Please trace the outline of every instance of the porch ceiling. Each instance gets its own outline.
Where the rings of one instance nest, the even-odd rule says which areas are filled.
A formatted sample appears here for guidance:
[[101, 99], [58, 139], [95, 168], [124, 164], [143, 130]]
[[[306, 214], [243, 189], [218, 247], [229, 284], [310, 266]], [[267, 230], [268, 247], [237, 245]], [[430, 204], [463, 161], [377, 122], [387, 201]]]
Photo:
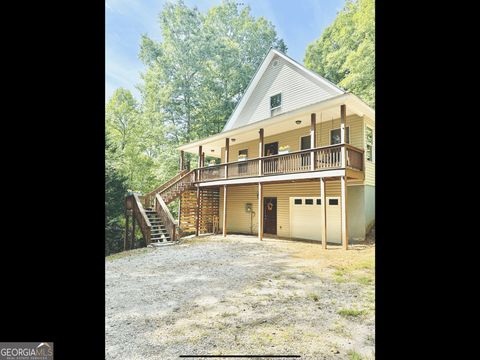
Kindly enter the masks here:
[[[221, 158], [221, 148], [225, 146], [225, 138], [229, 137], [231, 145], [242, 143], [254, 140], [259, 138], [259, 129], [263, 128], [265, 137], [274, 135], [299, 128], [309, 126], [311, 113], [317, 113], [316, 123], [325, 122], [340, 118], [340, 104], [346, 104], [347, 116], [355, 114], [362, 116], [365, 114], [361, 108], [357, 106], [351, 97], [350, 93], [325, 102], [310, 105], [300, 109], [291, 112], [285, 113], [229, 131], [219, 133], [210, 137], [179, 147], [178, 149], [194, 154], [198, 154], [198, 148], [201, 144], [205, 156]], [[301, 120], [301, 124], [296, 124], [296, 120]]]

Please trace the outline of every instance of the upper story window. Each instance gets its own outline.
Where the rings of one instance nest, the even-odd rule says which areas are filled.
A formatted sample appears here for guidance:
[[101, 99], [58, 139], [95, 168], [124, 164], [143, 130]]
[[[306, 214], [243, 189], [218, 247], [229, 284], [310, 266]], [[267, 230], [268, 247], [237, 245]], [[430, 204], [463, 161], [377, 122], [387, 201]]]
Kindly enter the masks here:
[[282, 102], [282, 100], [281, 93], [280, 93], [270, 97], [270, 104], [271, 116], [273, 116], [279, 112], [281, 108]]
[[[337, 129], [335, 129], [331, 130], [330, 135], [330, 144], [332, 145], [341, 143], [341, 129], [339, 128]], [[350, 142], [349, 127], [346, 127], [345, 132], [346, 139], [346, 143], [349, 144]]]
[[366, 159], [369, 161], [374, 162], [375, 160], [374, 139], [374, 133], [373, 129], [367, 126], [366, 127], [365, 135]]

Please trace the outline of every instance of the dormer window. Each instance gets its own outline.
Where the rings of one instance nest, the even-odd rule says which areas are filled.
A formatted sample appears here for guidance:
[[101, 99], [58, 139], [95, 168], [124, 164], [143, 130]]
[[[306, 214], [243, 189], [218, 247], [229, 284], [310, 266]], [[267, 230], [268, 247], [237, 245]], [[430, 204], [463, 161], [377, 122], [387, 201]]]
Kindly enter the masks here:
[[281, 95], [281, 93], [280, 93], [270, 97], [270, 102], [271, 116], [273, 116], [279, 112], [280, 112], [282, 100]]

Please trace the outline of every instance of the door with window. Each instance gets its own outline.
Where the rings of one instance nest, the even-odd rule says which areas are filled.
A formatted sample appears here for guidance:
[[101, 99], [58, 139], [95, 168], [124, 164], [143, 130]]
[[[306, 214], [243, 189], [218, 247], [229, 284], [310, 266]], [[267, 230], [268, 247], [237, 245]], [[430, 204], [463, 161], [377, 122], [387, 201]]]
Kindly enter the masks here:
[[[263, 169], [265, 174], [270, 174], [277, 173], [278, 165], [278, 158], [274, 158], [272, 159], [267, 159], [263, 161]], [[269, 143], [264, 145], [264, 154], [266, 157], [279, 154], [278, 153], [278, 142], [272, 142], [274, 143]]]
[[[306, 150], [311, 149], [311, 139], [310, 135], [306, 136], [301, 137], [301, 150]], [[311, 157], [310, 153], [304, 153], [306, 154], [301, 154], [301, 162], [302, 168], [304, 168], [309, 169], [310, 165]]]
[[265, 197], [263, 201], [264, 201], [264, 214], [263, 218], [264, 226], [264, 233], [276, 235], [277, 233], [277, 197]]

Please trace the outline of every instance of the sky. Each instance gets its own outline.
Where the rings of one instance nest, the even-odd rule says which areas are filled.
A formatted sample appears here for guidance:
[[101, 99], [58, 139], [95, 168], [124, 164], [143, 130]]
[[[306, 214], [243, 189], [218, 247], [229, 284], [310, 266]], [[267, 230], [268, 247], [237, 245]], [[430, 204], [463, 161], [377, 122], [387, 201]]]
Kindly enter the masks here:
[[[106, 0], [105, 4], [106, 24], [105, 34], [106, 38], [105, 89], [105, 102], [118, 87], [123, 87], [131, 91], [136, 98], [140, 101], [140, 94], [136, 88], [140, 81], [140, 75], [145, 69], [138, 57], [141, 34], [146, 34], [151, 38], [157, 41], [161, 41], [161, 34], [158, 20], [158, 16], [166, 0]], [[302, 64], [307, 45], [318, 38], [324, 29], [332, 23], [337, 14], [343, 7], [345, 0], [240, 0], [237, 2], [251, 7], [251, 15], [258, 17], [262, 16], [271, 21], [275, 27], [278, 38], [283, 38], [288, 48], [287, 54]], [[219, 4], [222, 0], [184, 0], [188, 6], [196, 6], [201, 12], [205, 12], [211, 7]]]

